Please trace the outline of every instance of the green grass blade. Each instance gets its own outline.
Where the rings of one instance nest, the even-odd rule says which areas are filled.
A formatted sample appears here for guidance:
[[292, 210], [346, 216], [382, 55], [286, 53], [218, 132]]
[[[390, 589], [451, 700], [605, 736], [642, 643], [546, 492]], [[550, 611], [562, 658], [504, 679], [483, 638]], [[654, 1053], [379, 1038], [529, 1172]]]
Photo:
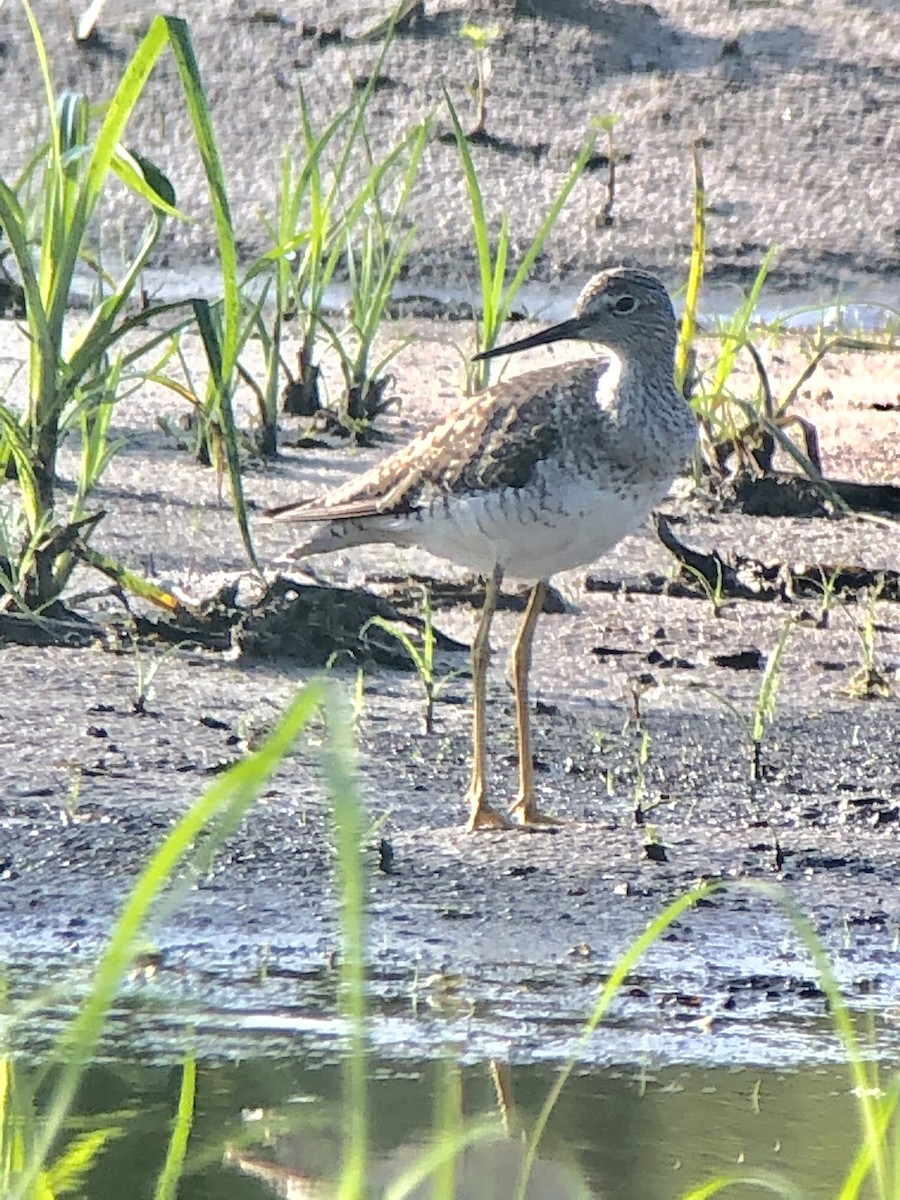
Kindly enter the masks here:
[[323, 703], [328, 692], [326, 682], [319, 680], [306, 684], [289, 707], [284, 716], [260, 750], [244, 759], [215, 781], [180, 820], [155, 853], [133, 887], [116, 922], [96, 970], [92, 990], [56, 1047], [54, 1057], [60, 1064], [59, 1076], [31, 1157], [8, 1200], [27, 1200], [72, 1104], [84, 1068], [100, 1036], [108, 1012], [131, 961], [138, 938], [162, 892], [178, 868], [186, 861], [200, 835], [216, 820], [233, 809], [247, 810], [315, 712]]
[[753, 742], [759, 742], [763, 739], [768, 724], [774, 719], [781, 664], [789, 636], [794, 626], [794, 617], [788, 616], [783, 623], [782, 628], [774, 648], [768, 657], [755, 709], [751, 735]]
[[252, 540], [244, 497], [241, 477], [238, 442], [232, 404], [231, 380], [223, 376], [226, 365], [222, 340], [207, 301], [198, 299], [192, 302], [201, 338], [206, 354], [215, 395], [215, 403], [219, 419], [218, 423], [226, 456], [234, 511], [245, 550], [252, 565], [256, 570], [260, 570]]
[[182, 86], [209, 187], [217, 236], [223, 290], [221, 337], [215, 339], [218, 362], [215, 379], [222, 437], [225, 449], [234, 510], [245, 550], [253, 568], [259, 569], [248, 521], [240, 469], [237, 432], [233, 413], [232, 394], [241, 345], [241, 303], [237, 248], [224, 172], [213, 127], [211, 115], [186, 21], [167, 16], [164, 20], [181, 78]]
[[46, 304], [52, 320], [61, 321], [68, 303], [72, 277], [85, 231], [105, 185], [108, 174], [129, 117], [167, 41], [168, 32], [165, 18], [156, 15], [151, 22], [147, 32], [126, 67], [97, 134], [79, 192], [76, 207], [69, 226], [66, 239], [54, 268], [54, 282]]
[[767, 252], [763, 259], [748, 295], [736, 311], [726, 330], [725, 344], [717, 362], [711, 392], [712, 400], [714, 404], [719, 402], [724, 392], [726, 384], [733, 371], [739, 353], [747, 339], [747, 332], [758, 302], [761, 291], [778, 248], [773, 246]]
[[[496, 1124], [485, 1122], [474, 1125], [451, 1138], [441, 1138], [415, 1157], [414, 1161], [389, 1185], [384, 1193], [383, 1200], [405, 1200], [412, 1195], [421, 1196], [423, 1184], [471, 1146], [484, 1142], [497, 1140]], [[490, 1200], [500, 1200], [494, 1197]]]
[[760, 1172], [735, 1173], [719, 1176], [688, 1192], [682, 1193], [681, 1200], [707, 1200], [731, 1188], [753, 1188], [762, 1193], [767, 1193], [780, 1197], [784, 1200], [809, 1200], [807, 1193], [779, 1177]]
[[[508, 212], [504, 211], [501, 217], [501, 224], [497, 242], [496, 256], [493, 268], [493, 284], [490, 296], [489, 310], [496, 322], [496, 328], [492, 328], [491, 332], [495, 338], [503, 319], [504, 307], [503, 302], [506, 270], [510, 238], [509, 233], [509, 219]], [[483, 344], [488, 345], [488, 337], [484, 336]]]
[[785, 911], [813, 961], [823, 990], [828, 997], [829, 1013], [842, 1043], [858, 1105], [864, 1140], [870, 1154], [879, 1197], [888, 1197], [887, 1184], [888, 1173], [879, 1106], [877, 1080], [877, 1063], [872, 1068], [864, 1059], [849, 1010], [833, 972], [828, 956], [812, 924], [788, 896], [770, 885], [756, 884], [758, 888], [766, 894], [773, 896]]
[[706, 190], [698, 148], [695, 144], [693, 153], [694, 186], [692, 244], [688, 279], [685, 294], [684, 308], [676, 350], [675, 383], [679, 391], [683, 392], [691, 360], [691, 352], [695, 341], [700, 291], [704, 274], [706, 247]]
[[365, 1040], [365, 880], [361, 850], [364, 828], [362, 804], [358, 792], [351, 719], [336, 690], [328, 690], [325, 699], [325, 714], [329, 736], [325, 759], [326, 782], [332, 810], [341, 908], [340, 913], [342, 940], [340, 979], [341, 1009], [349, 1025], [349, 1046], [343, 1062], [344, 1082], [344, 1143], [342, 1169], [336, 1200], [362, 1200], [365, 1193], [368, 1137], [367, 1075]]
[[605, 1015], [616, 993], [639, 961], [666, 929], [686, 911], [719, 889], [721, 885], [711, 884], [696, 887], [675, 900], [650, 922], [646, 930], [636, 938], [616, 962], [602, 990], [597, 1003], [580, 1036], [576, 1048], [565, 1065], [561, 1068], [536, 1120], [529, 1138], [526, 1155], [521, 1169], [515, 1195], [516, 1200], [525, 1200], [528, 1182], [547, 1123], [561, 1093], [573, 1070], [581, 1052]]
[[445, 86], [443, 92], [450, 115], [464, 173], [471, 210], [476, 247], [476, 254], [480, 276], [481, 293], [486, 304], [492, 293], [493, 272], [486, 217], [480, 185], [466, 137], [455, 108]]
[[43, 304], [42, 292], [27, 239], [28, 220], [15, 194], [4, 181], [0, 178], [0, 227], [9, 246], [21, 278], [29, 327], [32, 338], [41, 348], [51, 346], [50, 333]]
[[169, 217], [193, 224], [192, 218], [177, 207], [175, 201], [175, 192], [169, 179], [154, 163], [136, 151], [117, 146], [112, 157], [111, 169], [128, 190], [145, 201], [153, 209]]
[[554, 202], [544, 218], [507, 290], [503, 306], [499, 316], [501, 324], [508, 314], [511, 303], [530, 273], [573, 188], [583, 173], [589, 159], [594, 151], [596, 139], [592, 136], [587, 142], [575, 161]]
[[145, 600], [168, 612], [176, 612], [183, 607], [175, 596], [104, 554], [87, 545], [78, 546], [78, 557], [87, 565], [107, 576], [126, 592]]
[[179, 71], [184, 94], [209, 188], [217, 237], [223, 287], [223, 301], [222, 376], [228, 378], [234, 368], [239, 350], [238, 343], [241, 307], [239, 286], [237, 249], [224, 172], [213, 127], [211, 115], [193, 48], [188, 25], [183, 19], [173, 17], [157, 18], [153, 21], [163, 20]]
[[124, 1130], [119, 1125], [108, 1128], [91, 1130], [78, 1135], [59, 1158], [47, 1168], [45, 1185], [49, 1196], [67, 1196], [76, 1193], [85, 1194], [86, 1179], [109, 1142], [123, 1134]]
[[36, 531], [41, 523], [41, 510], [30, 442], [27, 433], [22, 427], [16, 414], [4, 404], [0, 403], [0, 429], [5, 441], [4, 452], [8, 452], [15, 465], [23, 508], [28, 526], [32, 532]]
[[158, 1178], [154, 1194], [154, 1200], [177, 1200], [179, 1185], [184, 1166], [189, 1139], [193, 1128], [196, 1094], [197, 1072], [196, 1059], [191, 1055], [183, 1062], [181, 1084], [177, 1110], [168, 1144], [165, 1162]]
[[429, 674], [424, 657], [407, 633], [396, 624], [380, 616], [373, 616], [361, 627], [359, 636], [362, 639], [369, 628], [373, 626], [381, 629], [397, 640], [406, 652], [423, 682], [427, 680]]

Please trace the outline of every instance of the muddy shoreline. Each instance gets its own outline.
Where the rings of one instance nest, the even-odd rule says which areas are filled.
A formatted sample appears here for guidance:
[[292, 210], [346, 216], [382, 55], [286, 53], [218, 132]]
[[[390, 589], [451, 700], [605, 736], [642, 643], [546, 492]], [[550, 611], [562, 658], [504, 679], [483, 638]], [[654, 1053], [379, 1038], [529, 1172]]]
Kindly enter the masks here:
[[[369, 937], [374, 1043], [411, 1058], [466, 1035], [466, 1055], [524, 1061], [569, 1053], [611, 964], [667, 903], [700, 881], [721, 880], [725, 889], [688, 915], [655, 947], [615, 1006], [614, 1029], [581, 1052], [588, 1062], [628, 1061], [650, 1036], [662, 1061], [779, 1063], [839, 1055], [813, 967], [777, 903], [744, 887], [749, 879], [777, 885], [814, 922], [852, 1005], [887, 1013], [896, 997], [900, 867], [895, 843], [900, 793], [895, 699], [852, 700], [847, 689], [857, 667], [859, 604], [839, 605], [824, 630], [801, 620], [787, 645], [775, 719], [763, 742], [759, 780], [751, 781], [746, 730], [720, 697], [750, 718], [761, 681], [750, 650], [768, 653], [795, 604], [738, 601], [715, 616], [707, 599], [582, 590], [580, 574], [562, 584], [567, 610], [543, 616], [535, 667], [535, 752], [542, 803], [568, 820], [556, 833], [462, 834], [468, 745], [468, 680], [459, 675], [439, 694], [434, 735], [421, 734], [422, 687], [408, 671], [367, 670], [359, 733], [363, 794], [369, 816], [391, 847], [388, 864], [370, 850]], [[0, 724], [3, 809], [0, 953], [24, 988], [67, 967], [81, 977], [100, 949], [132, 878], [192, 798], [265, 729], [310, 672], [283, 660], [244, 663], [197, 651], [166, 652], [142, 715], [134, 711], [139, 664], [134, 654], [5, 646], [2, 651], [5, 700]], [[206, 877], [178, 882], [149, 934], [156, 973], [131, 985], [159, 1009], [152, 1043], [164, 1058], [186, 1021], [215, 1038], [229, 1012], [229, 1047], [276, 1045], [298, 1021], [315, 1044], [331, 1045], [338, 931], [329, 820], [316, 735], [291, 755]], [[824, 535], [846, 544], [849, 523], [704, 517], [679, 504], [691, 537], [703, 529], [719, 548], [753, 530], [772, 553], [802, 550]], [[513, 784], [512, 706], [501, 654], [518, 616], [509, 610], [498, 615], [491, 692], [492, 776], [499, 800]], [[666, 565], [663, 547], [644, 536], [627, 540], [597, 574], [624, 580]], [[892, 684], [900, 650], [900, 622], [891, 603], [878, 608], [879, 664]], [[464, 644], [475, 612], [465, 601], [437, 611], [436, 624]], [[640, 732], [629, 720], [637, 678], [649, 751], [639, 767]], [[384, 562], [363, 567], [369, 586], [398, 574]], [[349, 699], [357, 684], [354, 670], [334, 670]], [[858, 550], [872, 561], [881, 531], [871, 531]], [[465, 668], [466, 655], [447, 653], [441, 669]], [[142, 499], [142, 538], [149, 538], [148, 504]]]

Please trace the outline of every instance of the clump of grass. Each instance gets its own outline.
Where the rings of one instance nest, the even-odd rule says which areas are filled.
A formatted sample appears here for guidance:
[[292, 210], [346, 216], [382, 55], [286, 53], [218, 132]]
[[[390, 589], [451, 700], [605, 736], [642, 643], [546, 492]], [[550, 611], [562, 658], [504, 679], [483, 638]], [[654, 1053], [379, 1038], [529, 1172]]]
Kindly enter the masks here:
[[[528, 276], [568, 197], [582, 173], [595, 145], [595, 138], [590, 138], [574, 163], [555, 200], [546, 214], [511, 281], [506, 285], [506, 275], [510, 242], [509, 215], [502, 214], [495, 252], [491, 251], [488, 221], [484, 205], [484, 197], [464, 131], [450, 97], [444, 90], [463, 169], [471, 211], [481, 289], [481, 314], [476, 326], [476, 349], [479, 353], [493, 348], [518, 292]], [[470, 391], [483, 388], [488, 381], [492, 364], [488, 362], [467, 363], [467, 386]]]
[[[402, 268], [415, 232], [414, 227], [403, 231], [406, 210], [429, 131], [428, 123], [421, 123], [376, 167], [369, 152], [371, 171], [364, 193], [365, 199], [356, 227], [345, 232], [345, 260], [349, 278], [348, 327], [339, 331], [322, 318], [321, 323], [337, 355], [344, 380], [343, 417], [353, 430], [372, 424], [385, 405], [384, 396], [388, 382], [385, 371], [391, 360], [403, 349], [404, 343], [394, 345], [373, 364], [372, 357], [374, 343], [389, 303], [393, 286]], [[392, 205], [385, 204], [385, 195], [391, 190], [395, 193]]]
[[[0, 225], [20, 279], [29, 341], [28, 392], [23, 413], [0, 401], [0, 472], [14, 479], [18, 502], [7, 508], [6, 539], [0, 553], [10, 566], [5, 581], [15, 587], [14, 601], [29, 611], [43, 611], [58, 601], [76, 561], [78, 545], [85, 543], [95, 521], [86, 513], [89, 497], [120, 444], [109, 441], [110, 416], [124, 372], [169, 334], [147, 332], [140, 345], [122, 350], [124, 338], [175, 307], [166, 304], [135, 313], [128, 310], [142, 270], [169, 217], [180, 218], [171, 184], [155, 165], [119, 141], [151, 71], [167, 45], [174, 51], [186, 97], [197, 106], [203, 101], [186, 25], [174, 19], [156, 17], [126, 69], [96, 133], [92, 136], [88, 97], [66, 92], [57, 99], [39, 26], [27, 0], [22, 0], [29, 22], [45, 94], [49, 137], [14, 185], [0, 179]], [[115, 175], [147, 207], [147, 224], [119, 279], [112, 280], [89, 247], [89, 228], [110, 176]], [[81, 431], [81, 462], [75, 489], [66, 511], [61, 511], [56, 462], [61, 443], [72, 429]], [[79, 267], [89, 269], [94, 286], [88, 314], [73, 333], [67, 330], [66, 321]], [[33, 185], [37, 189], [29, 212], [27, 196]]]
[[[337, 351], [346, 386], [338, 411], [339, 421], [351, 430], [377, 413], [384, 387], [380, 376], [395, 350], [374, 366], [371, 361], [372, 344], [390, 299], [391, 288], [401, 269], [414, 231], [404, 229], [406, 209], [428, 133], [428, 122], [419, 122], [379, 163], [374, 160], [365, 127], [366, 112], [403, 5], [393, 11], [378, 59], [363, 89], [317, 133], [306, 93], [300, 90], [300, 125], [306, 158], [299, 165], [287, 153], [283, 161], [275, 244], [268, 256], [280, 260], [275, 269], [275, 298], [279, 323], [290, 313], [296, 319], [299, 335], [296, 372], [282, 394], [286, 413], [311, 417], [323, 408], [317, 352], [318, 335], [324, 334]], [[343, 262], [350, 278], [349, 330], [338, 334], [324, 318], [328, 292], [336, 272]], [[362, 154], [368, 172], [360, 185], [353, 182], [354, 161]], [[352, 351], [344, 346], [348, 333]]]
[[[22, 0], [30, 23], [46, 96], [50, 138], [14, 187], [0, 180], [0, 222], [21, 279], [29, 341], [28, 396], [23, 414], [0, 402], [0, 426], [3, 430], [0, 470], [14, 478], [19, 501], [6, 507], [0, 558], [8, 564], [3, 585], [11, 585], [11, 601], [32, 612], [45, 610], [57, 602], [78, 559], [99, 565], [86, 541], [100, 515], [87, 513], [87, 502], [120, 444], [109, 439], [112, 410], [138, 361], [171, 338], [184, 322], [159, 332], [149, 332], [148, 323], [183, 306], [168, 304], [131, 310], [142, 270], [169, 217], [181, 218], [171, 184], [152, 162], [122, 146], [120, 138], [155, 64], [166, 49], [171, 49], [206, 173], [216, 219], [225, 295], [214, 317], [208, 305], [194, 303], [208, 357], [216, 427], [231, 480], [238, 522], [251, 562], [254, 556], [242, 498], [231, 397], [241, 339], [236, 250], [223, 173], [187, 24], [176, 18], [155, 17], [124, 73], [96, 133], [92, 137], [87, 97], [66, 92], [57, 103], [40, 29], [27, 0]], [[103, 270], [89, 245], [90, 224], [112, 174], [148, 206], [147, 228], [116, 281]], [[55, 466], [62, 441], [74, 429], [81, 433], [81, 458], [74, 496], [62, 514]], [[65, 325], [80, 266], [91, 270], [94, 288], [87, 317], [72, 334]], [[36, 179], [41, 234], [38, 246], [31, 232], [33, 218], [19, 198]], [[132, 574], [103, 559], [103, 567], [124, 587], [136, 582]], [[140, 593], [172, 607], [172, 599], [139, 582]], [[123, 348], [126, 336], [143, 330], [144, 338]]]
[[[693, 154], [694, 192], [691, 259], [676, 355], [675, 383], [693, 403], [704, 436], [695, 459], [695, 478], [698, 482], [704, 468], [717, 476], [724, 475], [728, 460], [734, 457], [737, 470], [749, 470], [757, 474], [771, 471], [775, 450], [780, 448], [808, 477], [821, 485], [840, 510], [846, 507], [823, 480], [817, 434], [813, 424], [792, 411], [801, 388], [828, 352], [842, 348], [865, 349], [889, 349], [892, 345], [840, 337], [818, 345], [797, 380], [779, 400], [775, 397], [764, 361], [751, 336], [751, 329], [764, 284], [777, 254], [777, 247], [770, 248], [762, 259], [751, 288], [732, 315], [710, 332], [721, 341], [721, 348], [709, 370], [697, 371], [697, 341], [702, 332], [698, 317], [706, 250], [706, 191], [699, 151], [695, 146]], [[751, 401], [736, 394], [731, 381], [741, 352], [749, 355], [759, 381], [756, 393]]]
[[[298, 325], [297, 374], [283, 393], [284, 410], [292, 415], [311, 416], [323, 407], [320, 391], [320, 372], [316, 362], [316, 345], [326, 294], [344, 247], [342, 235], [344, 227], [338, 207], [339, 197], [350, 159], [363, 119], [366, 94], [354, 99], [332, 119], [321, 133], [316, 134], [305, 90], [299, 92], [300, 124], [305, 154], [303, 164], [298, 166], [286, 152], [283, 163], [279, 207], [278, 244], [299, 236], [299, 243], [293, 255], [285, 295], [280, 288], [275, 292], [280, 316], [290, 309]], [[348, 127], [343, 148], [337, 152], [331, 186], [326, 186], [323, 159], [330, 145], [344, 125]]]

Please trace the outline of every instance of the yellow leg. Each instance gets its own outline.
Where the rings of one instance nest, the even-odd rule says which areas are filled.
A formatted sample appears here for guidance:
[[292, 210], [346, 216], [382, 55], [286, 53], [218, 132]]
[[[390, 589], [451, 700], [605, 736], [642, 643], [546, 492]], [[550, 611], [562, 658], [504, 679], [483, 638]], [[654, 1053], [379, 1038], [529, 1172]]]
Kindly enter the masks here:
[[467, 833], [482, 828], [510, 828], [511, 822], [505, 815], [493, 809], [487, 802], [486, 761], [486, 683], [489, 660], [489, 634], [503, 576], [502, 568], [498, 564], [486, 582], [485, 599], [472, 649], [473, 705], [472, 769], [466, 799], [470, 811], [466, 827]]
[[490, 1059], [490, 1072], [495, 1090], [498, 1111], [501, 1117], [504, 1134], [507, 1138], [514, 1136], [517, 1131], [516, 1107], [514, 1102], [512, 1072], [508, 1063], [495, 1059]]
[[556, 819], [537, 810], [534, 796], [533, 760], [531, 745], [528, 680], [531, 665], [533, 636], [539, 615], [543, 609], [547, 586], [546, 580], [541, 580], [533, 588], [511, 653], [511, 664], [514, 683], [520, 783], [517, 797], [510, 807], [510, 814], [519, 824], [526, 825], [557, 824]]

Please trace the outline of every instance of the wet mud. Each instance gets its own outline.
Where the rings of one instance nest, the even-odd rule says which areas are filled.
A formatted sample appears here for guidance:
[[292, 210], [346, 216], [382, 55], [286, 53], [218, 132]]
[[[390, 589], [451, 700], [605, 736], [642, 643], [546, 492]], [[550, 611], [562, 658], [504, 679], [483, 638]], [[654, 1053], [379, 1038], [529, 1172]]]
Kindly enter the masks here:
[[[783, 910], [752, 883], [774, 884], [813, 921], [851, 1003], [887, 1012], [898, 985], [900, 761], [894, 679], [900, 645], [900, 616], [893, 602], [878, 600], [874, 619], [881, 699], [853, 698], [866, 600], [840, 598], [814, 621], [809, 598], [725, 599], [718, 611], [700, 589], [653, 596], [628, 581], [672, 572], [673, 559], [649, 534], [627, 540], [582, 589], [583, 572], [560, 580], [561, 610], [542, 615], [534, 671], [535, 758], [542, 803], [565, 822], [553, 832], [462, 833], [469, 731], [465, 649], [443, 649], [438, 672], [457, 672], [439, 692], [434, 733], [420, 733], [424, 698], [416, 675], [367, 661], [358, 727], [364, 799], [373, 827], [369, 851], [369, 947], [375, 1043], [412, 1056], [464, 1038], [463, 1058], [503, 1055], [517, 1061], [568, 1054], [617, 956], [671, 900], [700, 881], [721, 881], [723, 888], [669, 929], [627, 983], [604, 1030], [578, 1051], [589, 1062], [622, 1061], [650, 1042], [667, 1061], [791, 1061], [837, 1055], [819, 980]], [[264, 735], [309, 669], [288, 658], [237, 658], [198, 648], [51, 648], [7, 645], [2, 649], [3, 701], [0, 728], [0, 956], [24, 989], [68, 966], [84, 979], [131, 881], [193, 797]], [[176, 881], [151, 931], [152, 979], [138, 971], [131, 989], [152, 996], [160, 1021], [146, 1035], [162, 1054], [188, 1023], [226, 1054], [297, 1032], [332, 1043], [339, 936], [331, 834], [316, 729], [287, 760], [206, 875]], [[681, 502], [670, 510], [682, 537], [722, 549], [764, 540], [769, 556], [812, 559], [818, 542], [878, 566], [883, 531], [846, 521], [716, 517]], [[491, 693], [491, 776], [498, 800], [512, 792], [515, 763], [511, 696], [500, 655], [518, 620], [513, 595], [497, 619]], [[793, 619], [777, 693], [777, 714], [764, 731], [755, 773], [749, 731], [765, 665], [787, 619]], [[478, 595], [461, 580], [437, 605], [435, 623], [461, 648], [470, 636]], [[364, 550], [352, 556], [371, 590], [409, 603], [396, 556]], [[331, 672], [351, 697], [357, 689], [356, 664]], [[160, 515], [142, 503], [144, 539]], [[424, 556], [403, 555], [403, 566], [427, 573]], [[141, 672], [159, 660], [150, 689], [141, 688]], [[227, 511], [215, 515], [224, 536]]]

